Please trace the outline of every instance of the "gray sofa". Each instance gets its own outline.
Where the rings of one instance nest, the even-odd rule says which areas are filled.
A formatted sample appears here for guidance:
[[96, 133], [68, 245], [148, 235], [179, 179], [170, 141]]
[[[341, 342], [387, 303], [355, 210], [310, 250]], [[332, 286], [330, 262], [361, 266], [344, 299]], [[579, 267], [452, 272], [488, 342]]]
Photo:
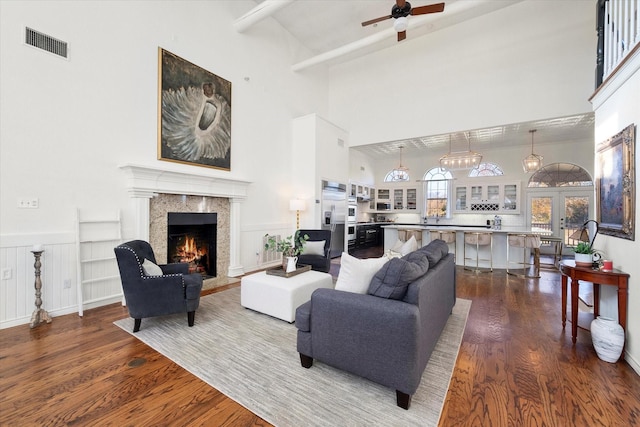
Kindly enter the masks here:
[[411, 397], [417, 389], [426, 365], [455, 304], [456, 295], [454, 255], [448, 253], [448, 246], [443, 240], [434, 240], [430, 244], [403, 257], [390, 260], [376, 274], [370, 284], [368, 294], [360, 294], [330, 289], [317, 289], [312, 295], [311, 300], [296, 310], [297, 346], [303, 368], [311, 368], [314, 359], [332, 366], [358, 375], [396, 390], [397, 405], [405, 409], [409, 408]]

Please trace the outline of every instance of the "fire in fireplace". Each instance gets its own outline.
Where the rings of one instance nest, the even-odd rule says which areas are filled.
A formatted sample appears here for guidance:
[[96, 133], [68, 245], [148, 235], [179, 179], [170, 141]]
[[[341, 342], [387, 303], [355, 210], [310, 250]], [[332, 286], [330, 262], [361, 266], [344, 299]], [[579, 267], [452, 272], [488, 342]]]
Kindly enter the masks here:
[[217, 213], [186, 213], [168, 212], [168, 222], [167, 263], [181, 262], [189, 263], [189, 273], [199, 273], [205, 277], [216, 277]]

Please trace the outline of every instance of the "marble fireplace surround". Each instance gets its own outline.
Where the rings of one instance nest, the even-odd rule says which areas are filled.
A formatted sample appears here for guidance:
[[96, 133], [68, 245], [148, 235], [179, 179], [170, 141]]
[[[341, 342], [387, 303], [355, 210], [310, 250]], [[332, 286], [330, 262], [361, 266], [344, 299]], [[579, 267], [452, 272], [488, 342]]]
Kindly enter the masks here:
[[[133, 202], [135, 221], [135, 238], [149, 241], [156, 240], [164, 250], [164, 254], [157, 254], [158, 262], [166, 258], [166, 237], [156, 235], [157, 222], [154, 218], [170, 209], [181, 212], [218, 212], [218, 258], [229, 258], [217, 262], [219, 282], [245, 273], [239, 257], [240, 228], [239, 224], [241, 204], [246, 199], [249, 181], [216, 177], [206, 170], [199, 170], [191, 172], [180, 172], [155, 166], [127, 164], [119, 167], [127, 176], [127, 190]], [[227, 271], [221, 270], [221, 263], [228, 266]], [[151, 200], [157, 198], [153, 202], [154, 208], [152, 217]]]

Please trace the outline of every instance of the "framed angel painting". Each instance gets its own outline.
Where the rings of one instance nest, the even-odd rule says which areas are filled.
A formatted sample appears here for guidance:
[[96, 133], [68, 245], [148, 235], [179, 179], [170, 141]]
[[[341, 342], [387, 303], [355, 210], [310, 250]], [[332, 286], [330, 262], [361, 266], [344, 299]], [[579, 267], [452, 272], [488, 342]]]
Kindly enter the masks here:
[[224, 79], [164, 49], [158, 48], [159, 65], [158, 92], [158, 159], [221, 169], [230, 171], [231, 157], [231, 82]]

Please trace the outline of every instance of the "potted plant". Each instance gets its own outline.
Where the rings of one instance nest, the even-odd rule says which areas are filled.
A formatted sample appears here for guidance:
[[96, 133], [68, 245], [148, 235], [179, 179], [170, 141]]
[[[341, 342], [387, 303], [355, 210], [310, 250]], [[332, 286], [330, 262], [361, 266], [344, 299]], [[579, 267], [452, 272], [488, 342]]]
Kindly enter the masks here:
[[596, 251], [590, 246], [588, 242], [580, 242], [574, 247], [575, 259], [576, 265], [588, 267], [592, 266], [593, 262], [593, 255]]
[[309, 237], [307, 234], [301, 236], [299, 230], [294, 234], [278, 241], [274, 236], [265, 235], [268, 237], [267, 242], [265, 245], [265, 250], [280, 252], [283, 256], [283, 268], [287, 272], [295, 270], [297, 262], [297, 258]]

